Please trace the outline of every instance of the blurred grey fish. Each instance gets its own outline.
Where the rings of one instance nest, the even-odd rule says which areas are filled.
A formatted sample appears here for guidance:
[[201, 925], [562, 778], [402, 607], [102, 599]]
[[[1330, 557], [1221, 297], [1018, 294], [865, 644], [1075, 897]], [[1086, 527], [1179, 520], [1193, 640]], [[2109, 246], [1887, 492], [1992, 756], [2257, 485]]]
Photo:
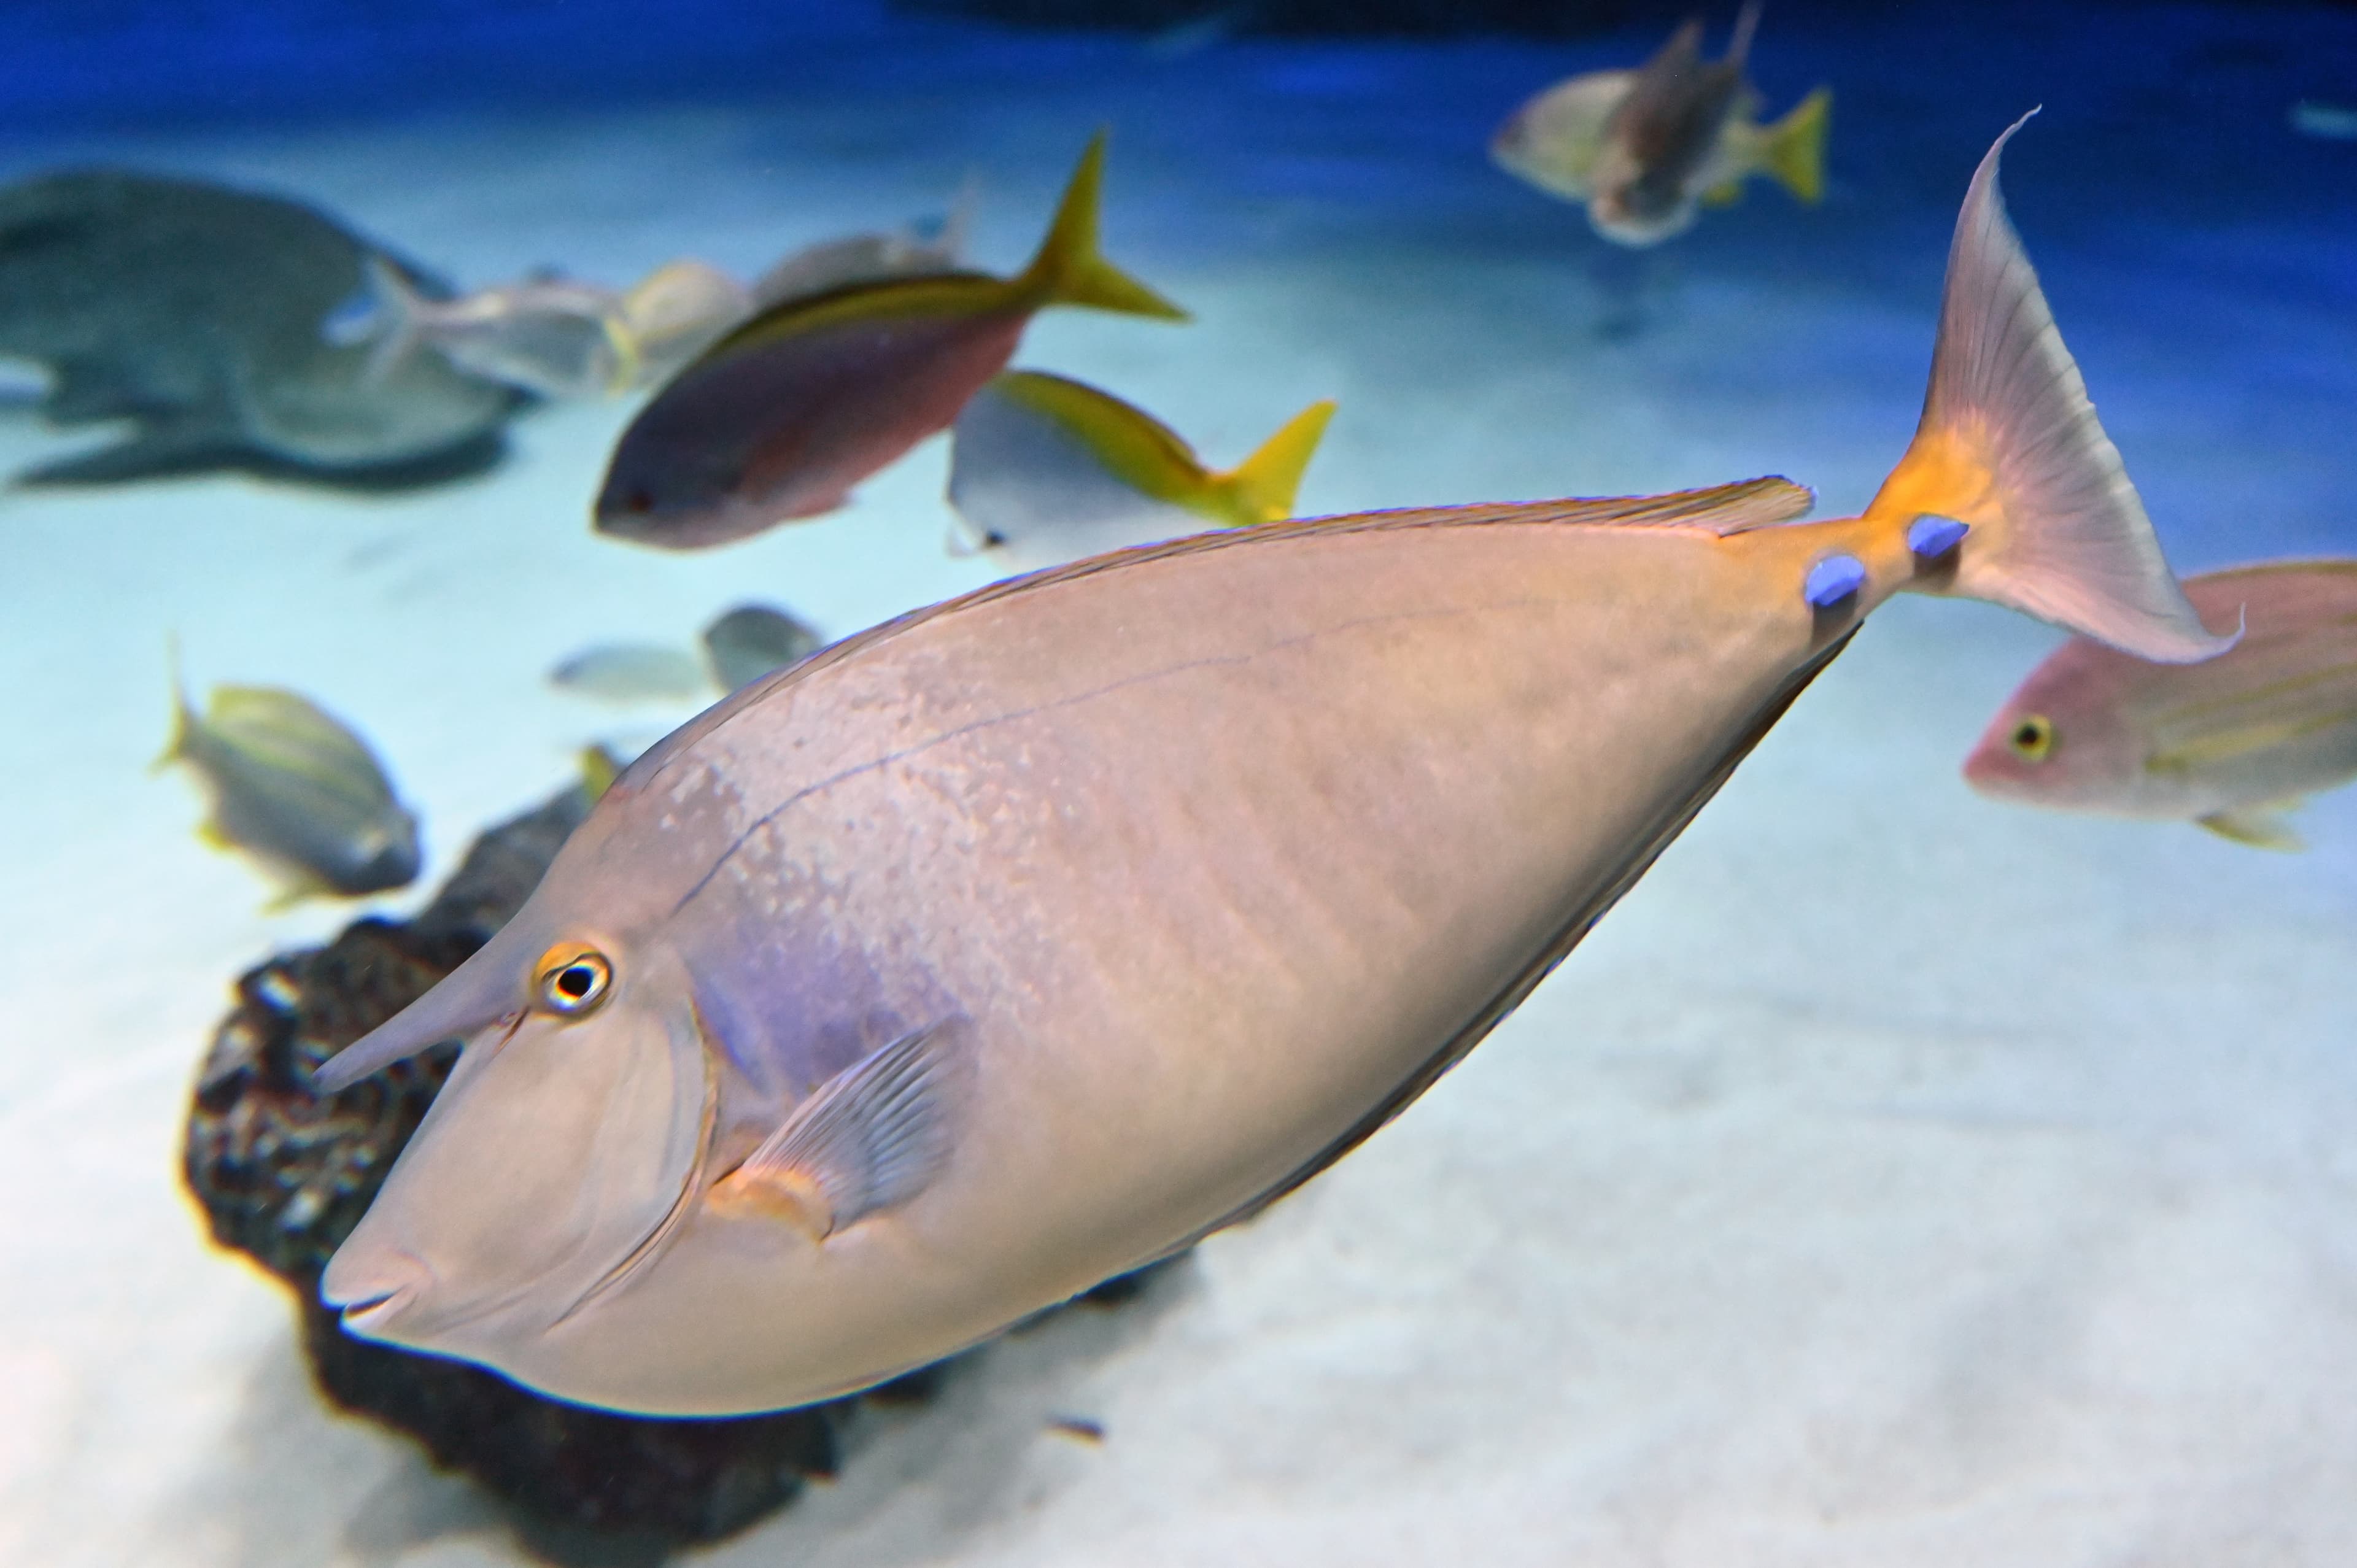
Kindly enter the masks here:
[[281, 688], [217, 685], [203, 714], [194, 708], [175, 677], [176, 720], [173, 734], [156, 767], [186, 763], [210, 795], [212, 806], [199, 835], [215, 847], [246, 854], [284, 886], [274, 909], [315, 895], [357, 896], [402, 887], [416, 877], [421, 862], [417, 821], [398, 800], [384, 770], [364, 740], [300, 694]]
[[601, 702], [621, 704], [697, 701], [709, 695], [706, 671], [695, 658], [684, 650], [662, 644], [617, 642], [594, 645], [564, 659], [548, 672], [548, 682], [560, 689]]
[[796, 662], [824, 644], [825, 639], [812, 628], [789, 614], [760, 605], [745, 605], [724, 613], [704, 629], [701, 639], [710, 669], [724, 692], [733, 692], [780, 668]]
[[2294, 102], [2287, 113], [2291, 128], [2302, 134], [2318, 139], [2348, 141], [2357, 139], [2357, 106], [2318, 100], [2302, 99]]
[[384, 257], [371, 254], [365, 263], [366, 288], [362, 309], [340, 307], [322, 323], [323, 336], [339, 346], [368, 346], [368, 376], [380, 381], [421, 349], [436, 353], [461, 371], [548, 398], [578, 402], [610, 395], [638, 379], [638, 349], [624, 319], [621, 296], [608, 289], [562, 277], [534, 278], [488, 287], [450, 299], [429, 298]]
[[952, 272], [959, 267], [975, 198], [974, 184], [969, 180], [948, 212], [935, 222], [913, 224], [895, 231], [856, 234], [816, 243], [789, 254], [760, 275], [751, 286], [752, 310], [765, 309], [785, 301], [814, 295], [852, 285]]
[[680, 257], [655, 269], [622, 294], [619, 317], [637, 360], [635, 379], [648, 384], [666, 378], [751, 312], [753, 296], [746, 285], [721, 269], [692, 257]]
[[361, 286], [367, 260], [380, 256], [425, 297], [447, 294], [440, 283], [304, 204], [208, 184], [105, 169], [51, 174], [0, 188], [0, 357], [38, 362], [51, 376], [40, 412], [58, 427], [133, 421], [124, 440], [27, 470], [20, 483], [93, 483], [235, 465], [361, 485], [420, 482], [488, 466], [499, 456], [500, 427], [523, 401], [512, 388], [464, 372], [436, 356], [414, 356], [382, 377], [368, 375], [369, 350], [326, 340], [319, 326]]

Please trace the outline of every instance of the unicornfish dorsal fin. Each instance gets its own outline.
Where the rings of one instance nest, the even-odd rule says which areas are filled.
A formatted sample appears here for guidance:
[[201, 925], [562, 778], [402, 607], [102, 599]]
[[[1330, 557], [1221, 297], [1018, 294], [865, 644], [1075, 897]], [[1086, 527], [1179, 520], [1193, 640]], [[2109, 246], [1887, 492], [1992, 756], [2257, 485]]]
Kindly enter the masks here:
[[946, 1031], [938, 1026], [907, 1034], [826, 1081], [733, 1172], [716, 1186], [714, 1197], [725, 1208], [770, 1212], [793, 1222], [819, 1240], [864, 1217], [912, 1197], [932, 1179], [948, 1154]]
[[2149, 660], [2190, 663], [2233, 645], [2206, 629], [2164, 560], [2139, 497], [2101, 424], [2004, 207], [1998, 186], [1999, 156], [2024, 117], [1996, 140], [1974, 177], [1952, 243], [1932, 377], [1921, 424], [1908, 453], [1867, 509], [1867, 517], [1905, 525], [1927, 514], [1967, 523], [1952, 577], [1921, 585], [2008, 605]]

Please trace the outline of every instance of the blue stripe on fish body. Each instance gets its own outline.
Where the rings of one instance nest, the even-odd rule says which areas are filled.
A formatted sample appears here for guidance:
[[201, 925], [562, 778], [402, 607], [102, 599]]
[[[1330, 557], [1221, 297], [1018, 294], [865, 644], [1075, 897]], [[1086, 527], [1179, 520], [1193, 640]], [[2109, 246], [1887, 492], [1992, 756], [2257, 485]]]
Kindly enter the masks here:
[[1906, 533], [1906, 542], [1910, 552], [1920, 559], [1933, 560], [1952, 553], [1970, 532], [1970, 525], [1958, 520], [1932, 513], [1920, 514], [1910, 525]]
[[1846, 553], [1837, 553], [1822, 559], [1813, 565], [1804, 579], [1803, 596], [1816, 609], [1828, 609], [1854, 596], [1867, 580], [1867, 569], [1857, 558]]

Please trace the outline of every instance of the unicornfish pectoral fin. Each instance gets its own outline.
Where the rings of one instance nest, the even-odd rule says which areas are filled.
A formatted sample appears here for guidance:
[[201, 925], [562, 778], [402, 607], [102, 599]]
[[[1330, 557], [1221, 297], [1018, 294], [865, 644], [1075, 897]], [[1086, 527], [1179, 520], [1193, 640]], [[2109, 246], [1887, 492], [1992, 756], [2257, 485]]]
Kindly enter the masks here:
[[414, 1003], [328, 1060], [313, 1075], [313, 1092], [323, 1095], [340, 1091], [371, 1074], [446, 1041], [468, 1039], [518, 1012], [523, 1004], [521, 972], [513, 943], [494, 939]]
[[2305, 840], [2280, 815], [2289, 803], [2237, 808], [2212, 813], [2197, 819], [2198, 824], [2212, 832], [2235, 843], [2279, 852], [2295, 853], [2306, 849]]
[[949, 1151], [947, 1032], [938, 1026], [906, 1035], [837, 1075], [814, 1092], [733, 1172], [715, 1186], [714, 1199], [724, 1208], [765, 1212], [792, 1222], [817, 1240], [915, 1196], [936, 1176]]
[[1867, 509], [1867, 518], [1904, 529], [1924, 514], [1967, 524], [1952, 573], [1923, 576], [1911, 585], [1927, 592], [1955, 593], [2009, 606], [2155, 662], [2192, 662], [2223, 652], [2235, 639], [2206, 629], [2168, 565], [2137, 494], [2095, 412], [2006, 210], [1998, 187], [1999, 158], [2020, 122], [1997, 139], [1974, 177], [1952, 243], [1931, 381], [1921, 424], [1908, 452]]

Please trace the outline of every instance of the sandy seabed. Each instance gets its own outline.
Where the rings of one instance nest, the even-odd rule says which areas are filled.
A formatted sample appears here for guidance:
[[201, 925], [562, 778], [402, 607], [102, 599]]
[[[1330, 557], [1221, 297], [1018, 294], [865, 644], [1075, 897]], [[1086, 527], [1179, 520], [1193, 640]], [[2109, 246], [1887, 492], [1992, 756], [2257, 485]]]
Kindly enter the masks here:
[[[2181, 828], [2042, 815], [1973, 797], [1955, 768], [1990, 711], [2057, 637], [1988, 607], [1908, 599], [1881, 613], [1637, 891], [1497, 1035], [1391, 1130], [1255, 1225], [1215, 1238], [1136, 1309], [1069, 1317], [985, 1352], [931, 1410], [866, 1420], [838, 1482], [701, 1559], [716, 1563], [1880, 1565], [2343, 1563], [2357, 1518], [2357, 791], [2304, 811], [2309, 854], [2271, 856]], [[1771, 97], [1829, 77], [1842, 93], [1831, 200], [1807, 213], [1766, 192], [1642, 262], [1603, 253], [1577, 219], [1488, 170], [1480, 138], [1523, 92], [1614, 49], [1232, 45], [1185, 57], [906, 24], [831, 42], [777, 102], [76, 136], [11, 145], [0, 175], [92, 159], [198, 172], [310, 196], [474, 284], [550, 261], [615, 281], [683, 251], [750, 272], [791, 244], [939, 209], [970, 169], [984, 178], [977, 258], [1017, 263], [1089, 127], [1113, 123], [1107, 250], [1198, 313], [1184, 329], [1065, 312], [1036, 326], [1018, 361], [1107, 384], [1230, 462], [1313, 397], [1342, 402], [1304, 510], [1663, 489], [1780, 471], [1817, 487], [1825, 512], [1861, 505], [1912, 429], [1953, 204], [1989, 137], [2041, 95], [2051, 106], [2008, 160], [2017, 215], [2094, 392], [2180, 567], [2357, 548], [2357, 322], [2346, 194], [2357, 150], [2302, 144], [2240, 109], [2206, 131], [2168, 102], [2140, 122], [2135, 65], [2089, 86], [2097, 23], [1995, 53], [1954, 34], [1763, 38]], [[164, 634], [179, 634], [192, 680], [289, 683], [363, 725], [426, 821], [435, 880], [479, 827], [544, 796], [590, 737], [650, 741], [685, 712], [616, 715], [545, 688], [554, 660], [600, 639], [683, 639], [728, 602], [773, 598], [839, 634], [982, 579], [942, 551], [943, 445], [928, 443], [836, 516], [713, 554], [667, 558], [591, 538], [585, 510], [624, 407], [544, 410], [516, 425], [511, 462], [483, 479], [410, 498], [352, 499], [229, 477], [1, 499], [0, 732], [9, 738], [0, 902], [0, 1559], [11, 1564], [476, 1564], [521, 1554], [500, 1512], [400, 1440], [326, 1412], [305, 1381], [282, 1289], [209, 1246], [176, 1173], [187, 1089], [235, 972], [351, 917], [320, 905], [270, 916], [248, 871], [195, 843], [193, 791], [145, 770], [167, 727]], [[0, 463], [18, 467], [56, 438], [0, 420]], [[1948, 67], [1902, 89], [1878, 63], [1905, 54]], [[2192, 10], [2165, 14], [2186, 48], [2226, 24]], [[1065, 1414], [1103, 1423], [1101, 1447], [1049, 1431]], [[2337, 213], [2299, 198], [2337, 170]]]

